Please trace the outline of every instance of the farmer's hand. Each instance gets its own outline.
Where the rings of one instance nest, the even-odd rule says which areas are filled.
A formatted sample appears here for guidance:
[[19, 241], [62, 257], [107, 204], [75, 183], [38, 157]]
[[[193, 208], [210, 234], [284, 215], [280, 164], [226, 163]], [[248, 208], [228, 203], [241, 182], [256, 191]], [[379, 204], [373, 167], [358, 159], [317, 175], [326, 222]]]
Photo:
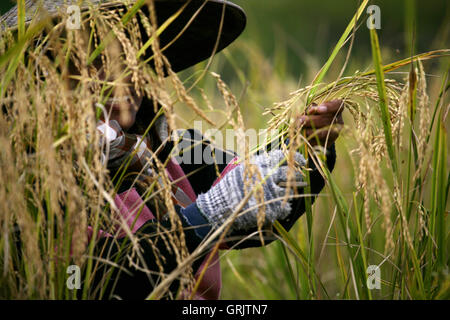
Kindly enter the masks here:
[[335, 142], [338, 137], [343, 124], [344, 124], [342, 114], [344, 107], [342, 100], [333, 100], [324, 103], [318, 106], [313, 103], [307, 110], [307, 114], [297, 118], [297, 127], [305, 129], [305, 134], [312, 146], [314, 146], [318, 144], [324, 146], [330, 146]]
[[[273, 222], [278, 219], [282, 219], [288, 216], [291, 211], [291, 204], [287, 201], [283, 204], [287, 192], [286, 183], [291, 175], [296, 186], [304, 186], [302, 172], [301, 174], [300, 167], [305, 165], [305, 158], [299, 153], [295, 153], [294, 160], [296, 165], [292, 168], [288, 167], [282, 150], [274, 150], [267, 154], [263, 154], [253, 157], [250, 162], [253, 167], [254, 171], [248, 170], [247, 174], [251, 174], [246, 182], [244, 178], [246, 173], [244, 163], [236, 167], [224, 176], [223, 179], [206, 193], [199, 195], [196, 201], [197, 206], [203, 214], [206, 219], [213, 227], [218, 227], [227, 221], [239, 207], [246, 194], [262, 181], [262, 185], [265, 207], [265, 222], [269, 221]], [[248, 230], [257, 227], [258, 213], [261, 207], [263, 201], [258, 201], [257, 190], [251, 196], [239, 212], [238, 216], [231, 225], [230, 230]], [[293, 192], [291, 188], [289, 192]]]

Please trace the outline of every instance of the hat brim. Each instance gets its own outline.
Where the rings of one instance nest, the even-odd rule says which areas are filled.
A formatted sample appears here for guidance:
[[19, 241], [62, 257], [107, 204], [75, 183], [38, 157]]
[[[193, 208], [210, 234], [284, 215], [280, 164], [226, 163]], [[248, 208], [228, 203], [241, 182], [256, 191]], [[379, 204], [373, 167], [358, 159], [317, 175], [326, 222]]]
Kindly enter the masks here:
[[[219, 52], [232, 43], [243, 31], [246, 25], [246, 16], [244, 10], [237, 5], [226, 0], [154, 0], [154, 4], [158, 25], [162, 25], [185, 6], [182, 12], [164, 30], [159, 36], [160, 46], [171, 65], [173, 71], [178, 72], [196, 64]], [[6, 22], [6, 28], [17, 29], [17, 6], [0, 18], [1, 22]], [[49, 2], [44, 1], [44, 9], [56, 19], [60, 16], [58, 11], [63, 9], [65, 4], [56, 5], [61, 1]], [[90, 0], [94, 3], [107, 10], [124, 9], [124, 5], [116, 1], [98, 0]], [[37, 3], [32, 2], [27, 4], [26, 23], [30, 23], [34, 12], [39, 9]], [[144, 44], [148, 39], [146, 31], [139, 18], [138, 19]], [[144, 58], [152, 64], [153, 60], [149, 58], [154, 55], [150, 47], [145, 53]], [[149, 17], [148, 6], [143, 6], [141, 9], [145, 15]]]
[[[214, 54], [219, 52], [231, 44], [243, 31], [246, 25], [246, 16], [242, 8], [230, 2], [221, 0], [198, 0], [193, 0], [187, 6], [176, 20], [171, 23], [168, 28], [164, 30], [160, 37], [160, 48], [164, 49], [163, 53], [169, 61], [173, 71], [178, 72], [196, 64], [210, 57]], [[185, 3], [184, 1], [155, 1], [155, 9], [159, 25], [161, 25], [169, 18], [177, 12]], [[150, 50], [146, 54], [147, 58], [154, 54]], [[200, 9], [194, 20], [190, 21], [194, 15]], [[143, 10], [147, 10], [147, 6]]]

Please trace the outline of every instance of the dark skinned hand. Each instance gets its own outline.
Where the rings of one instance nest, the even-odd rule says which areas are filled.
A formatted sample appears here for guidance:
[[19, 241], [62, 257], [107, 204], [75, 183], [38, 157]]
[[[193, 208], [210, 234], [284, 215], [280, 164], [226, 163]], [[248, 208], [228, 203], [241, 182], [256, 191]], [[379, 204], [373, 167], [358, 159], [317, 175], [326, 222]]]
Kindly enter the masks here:
[[296, 120], [297, 126], [303, 129], [306, 137], [308, 138], [309, 143], [313, 146], [319, 145], [327, 147], [331, 146], [337, 139], [344, 123], [342, 115], [342, 111], [344, 110], [344, 106], [342, 100], [333, 100], [325, 102], [318, 106], [314, 102], [307, 110], [306, 115], [298, 116]]

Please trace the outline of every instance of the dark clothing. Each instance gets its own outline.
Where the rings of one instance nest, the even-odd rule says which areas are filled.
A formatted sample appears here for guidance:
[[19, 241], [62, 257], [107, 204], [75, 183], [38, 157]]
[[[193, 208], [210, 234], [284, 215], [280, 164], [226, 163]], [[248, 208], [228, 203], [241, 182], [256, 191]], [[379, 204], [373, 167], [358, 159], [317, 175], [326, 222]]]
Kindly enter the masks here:
[[[123, 299], [143, 299], [152, 291], [159, 278], [160, 266], [167, 275], [178, 266], [174, 251], [167, 248], [167, 243], [160, 238], [161, 230], [171, 230], [170, 221], [161, 221], [157, 222], [151, 221], [138, 230], [142, 257], [145, 259], [146, 269], [156, 272], [152, 274], [142, 271], [135, 267], [128, 267], [124, 257], [116, 257], [119, 247], [130, 246], [128, 237], [121, 239], [103, 238], [97, 243], [97, 249], [103, 249], [101, 256], [110, 260], [116, 258], [119, 265], [123, 265], [131, 274], [113, 268], [111, 279], [102, 297], [108, 299], [116, 295]], [[203, 137], [192, 130], [189, 130], [194, 139], [195, 148], [201, 148], [201, 154], [212, 152], [217, 157], [227, 158], [224, 164], [180, 164], [183, 170], [197, 195], [208, 191], [218, 177], [217, 172], [222, 172], [230, 161], [234, 158], [234, 153], [224, 153], [220, 150], [213, 150], [212, 145], [207, 141], [203, 141]], [[189, 252], [194, 251], [211, 229], [197, 207], [194, 203], [185, 208], [176, 205], [176, 210], [183, 224], [186, 245]], [[252, 247], [258, 247], [262, 245], [258, 235], [244, 241], [239, 242], [258, 229], [245, 231], [231, 233], [226, 236], [226, 246], [235, 249], [242, 249]], [[290, 216], [280, 222], [286, 230], [290, 230], [297, 220], [305, 211], [305, 199], [301, 197], [290, 201], [293, 209]], [[313, 195], [318, 195], [326, 183], [312, 161], [309, 161], [310, 175], [310, 190]], [[327, 151], [327, 166], [331, 172], [334, 168], [336, 157], [335, 148], [333, 144]], [[266, 245], [276, 239], [271, 230], [263, 231]], [[173, 145], [169, 142], [159, 157], [169, 157]], [[175, 296], [179, 285], [179, 281], [173, 281], [169, 291]], [[96, 272], [97, 276], [94, 282], [95, 287], [100, 284], [100, 278], [106, 275], [102, 272]], [[198, 268], [203, 259], [198, 259], [193, 266], [194, 273]], [[122, 250], [122, 255], [130, 254], [130, 250]], [[311, 196], [311, 204], [315, 201], [316, 196]], [[115, 285], [114, 295], [111, 289]], [[105, 268], [112, 269], [109, 265]]]

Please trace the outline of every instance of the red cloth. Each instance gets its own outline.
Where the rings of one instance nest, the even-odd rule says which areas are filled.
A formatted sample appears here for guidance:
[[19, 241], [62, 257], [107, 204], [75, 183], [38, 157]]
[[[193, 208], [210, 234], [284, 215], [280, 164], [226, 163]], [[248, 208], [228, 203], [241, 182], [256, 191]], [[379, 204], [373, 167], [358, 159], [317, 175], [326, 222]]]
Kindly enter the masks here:
[[[115, 196], [114, 200], [122, 219], [126, 222], [133, 234], [148, 221], [155, 218], [150, 209], [146, 206], [141, 197], [134, 188]], [[216, 300], [220, 298], [221, 284], [221, 271], [218, 251], [217, 250], [209, 265], [195, 294], [194, 299], [199, 300]], [[196, 195], [184, 172], [179, 164], [171, 159], [168, 163], [166, 168], [169, 178], [173, 181], [178, 181], [174, 184], [179, 188], [189, 197], [192, 202], [196, 201]], [[237, 166], [234, 159], [224, 170], [219, 178], [215, 181], [213, 185], [217, 184], [223, 176]], [[196, 273], [195, 278], [197, 279], [205, 267], [207, 261], [211, 253], [205, 257], [203, 262], [199, 269]], [[119, 238], [126, 236], [125, 230], [121, 230], [120, 223], [117, 229]], [[111, 237], [112, 235], [101, 230], [99, 230], [99, 237]], [[89, 238], [92, 236], [92, 227], [88, 226]], [[189, 296], [189, 293], [182, 296]]]

